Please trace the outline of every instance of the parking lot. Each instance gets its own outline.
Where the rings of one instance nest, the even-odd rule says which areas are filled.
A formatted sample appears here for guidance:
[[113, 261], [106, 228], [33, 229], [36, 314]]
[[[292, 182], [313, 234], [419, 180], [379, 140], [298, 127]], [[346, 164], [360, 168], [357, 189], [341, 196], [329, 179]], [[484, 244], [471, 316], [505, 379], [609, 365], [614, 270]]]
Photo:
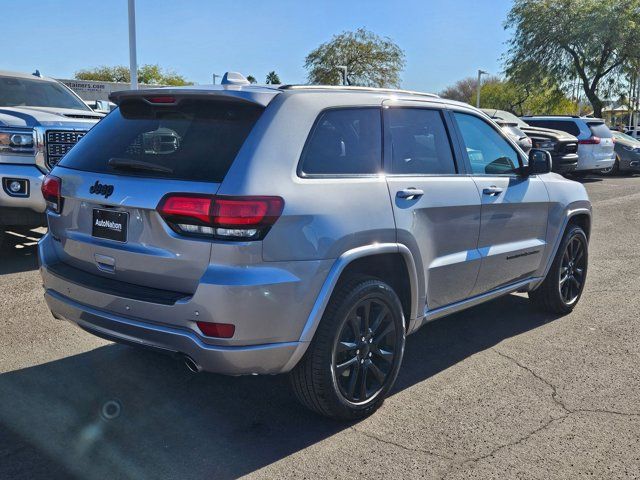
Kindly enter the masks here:
[[346, 425], [315, 416], [294, 401], [285, 377], [226, 377], [209, 374], [191, 374], [178, 360], [106, 342], [51, 317], [43, 301], [35, 245], [42, 231], [9, 233], [0, 253], [0, 478], [233, 478], [245, 475], [257, 478], [365, 477], [426, 478], [640, 478], [640, 250], [640, 177], [588, 178], [583, 180], [593, 202], [594, 218], [588, 279], [583, 298], [573, 313], [560, 319], [532, 311], [525, 295], [512, 295], [432, 323], [408, 339], [404, 363], [392, 395], [378, 412], [361, 423]]

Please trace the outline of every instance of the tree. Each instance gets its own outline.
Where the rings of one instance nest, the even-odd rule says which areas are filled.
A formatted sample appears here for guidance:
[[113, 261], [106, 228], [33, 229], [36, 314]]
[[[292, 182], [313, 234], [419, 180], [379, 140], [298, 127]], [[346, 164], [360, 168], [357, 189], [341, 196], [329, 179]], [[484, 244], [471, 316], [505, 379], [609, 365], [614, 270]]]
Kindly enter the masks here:
[[257, 81], [255, 77], [251, 75], [248, 75], [246, 78], [249, 83], [252, 84], [256, 84], [257, 82]]
[[278, 75], [275, 71], [271, 71], [267, 74], [266, 79], [266, 84], [278, 85], [282, 83]]
[[507, 77], [534, 80], [541, 76], [550, 78], [559, 85], [563, 85], [577, 77], [586, 96], [598, 117], [602, 115], [603, 101], [620, 80], [625, 64], [640, 57], [638, 42], [640, 35], [640, 0], [515, 0], [504, 27], [515, 31], [509, 43], [510, 47], [505, 59]]
[[[489, 108], [509, 111], [519, 116], [526, 114], [564, 114], [575, 113], [577, 105], [568, 98], [556, 83], [548, 79], [541, 79], [537, 82], [523, 84], [511, 79], [503, 79], [495, 75], [483, 81], [481, 89], [481, 108]], [[475, 104], [477, 79], [467, 77], [444, 89], [439, 95], [444, 98]]]
[[540, 115], [551, 114], [572, 114], [576, 112], [578, 106], [569, 99], [557, 85], [548, 80], [544, 80], [535, 85], [525, 84], [519, 84], [512, 80], [503, 80], [495, 78], [483, 84], [481, 88], [481, 108], [488, 108], [508, 111], [520, 116], [527, 114], [536, 114]]
[[400, 81], [399, 74], [405, 66], [405, 55], [402, 49], [388, 37], [381, 37], [367, 30], [361, 28], [353, 32], [346, 31], [338, 35], [334, 35], [330, 41], [322, 44], [307, 55], [304, 66], [308, 71], [308, 81], [312, 84], [319, 84], [336, 85], [341, 83], [341, 73], [337, 66], [346, 66], [348, 73], [347, 79], [349, 84], [362, 86], [379, 87], [400, 87]]
[[438, 95], [444, 98], [469, 103], [473, 95], [475, 95], [477, 87], [477, 79], [473, 77], [468, 77], [458, 81], [453, 85], [446, 88]]
[[[192, 83], [185, 80], [185, 78], [171, 70], [165, 70], [156, 64], [149, 64], [138, 67], [138, 80], [140, 83], [154, 85], [170, 85], [174, 86], [191, 85]], [[91, 69], [81, 70], [75, 73], [75, 78], [81, 80], [89, 80], [130, 83], [130, 75], [129, 68], [124, 66], [101, 66]]]

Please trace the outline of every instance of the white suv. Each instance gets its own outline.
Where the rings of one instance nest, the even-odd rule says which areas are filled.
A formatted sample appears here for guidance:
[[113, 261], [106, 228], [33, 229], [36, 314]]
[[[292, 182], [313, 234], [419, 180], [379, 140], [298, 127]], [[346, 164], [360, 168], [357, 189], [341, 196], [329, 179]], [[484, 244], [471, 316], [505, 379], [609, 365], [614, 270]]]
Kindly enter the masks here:
[[529, 124], [533, 126], [547, 128], [564, 131], [573, 135], [579, 139], [578, 154], [579, 158], [576, 172], [583, 172], [611, 167], [615, 161], [614, 142], [611, 132], [602, 119], [573, 116], [527, 116], [522, 118]]

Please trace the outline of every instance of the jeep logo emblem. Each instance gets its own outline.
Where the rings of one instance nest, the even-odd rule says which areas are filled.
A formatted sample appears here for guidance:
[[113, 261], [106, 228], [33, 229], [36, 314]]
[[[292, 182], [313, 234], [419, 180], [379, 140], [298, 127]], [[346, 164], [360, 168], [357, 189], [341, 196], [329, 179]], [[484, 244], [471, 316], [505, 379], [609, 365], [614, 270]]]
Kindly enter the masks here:
[[96, 181], [95, 184], [90, 187], [89, 192], [91, 194], [102, 195], [106, 198], [110, 197], [114, 190], [114, 185], [107, 185], [99, 183], [99, 181]]

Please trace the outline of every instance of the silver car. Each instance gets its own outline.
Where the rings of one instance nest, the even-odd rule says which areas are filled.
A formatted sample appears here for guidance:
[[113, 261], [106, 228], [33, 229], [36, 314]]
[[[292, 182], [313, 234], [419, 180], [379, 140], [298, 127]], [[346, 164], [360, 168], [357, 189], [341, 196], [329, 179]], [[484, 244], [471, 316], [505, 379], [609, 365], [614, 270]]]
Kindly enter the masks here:
[[111, 99], [120, 106], [91, 130], [48, 176], [42, 189], [48, 205], [49, 230], [38, 246], [46, 301], [55, 317], [72, 321], [88, 332], [114, 341], [149, 347], [181, 356], [189, 368], [233, 375], [289, 373], [294, 392], [303, 404], [324, 415], [342, 419], [362, 418], [377, 409], [392, 388], [402, 360], [406, 336], [433, 320], [512, 292], [527, 292], [537, 306], [556, 313], [569, 313], [579, 300], [586, 280], [591, 207], [583, 185], [551, 173], [549, 152], [533, 149], [527, 157], [485, 114], [469, 106], [421, 93], [351, 87], [255, 86], [236, 81], [220, 85], [118, 92]]

